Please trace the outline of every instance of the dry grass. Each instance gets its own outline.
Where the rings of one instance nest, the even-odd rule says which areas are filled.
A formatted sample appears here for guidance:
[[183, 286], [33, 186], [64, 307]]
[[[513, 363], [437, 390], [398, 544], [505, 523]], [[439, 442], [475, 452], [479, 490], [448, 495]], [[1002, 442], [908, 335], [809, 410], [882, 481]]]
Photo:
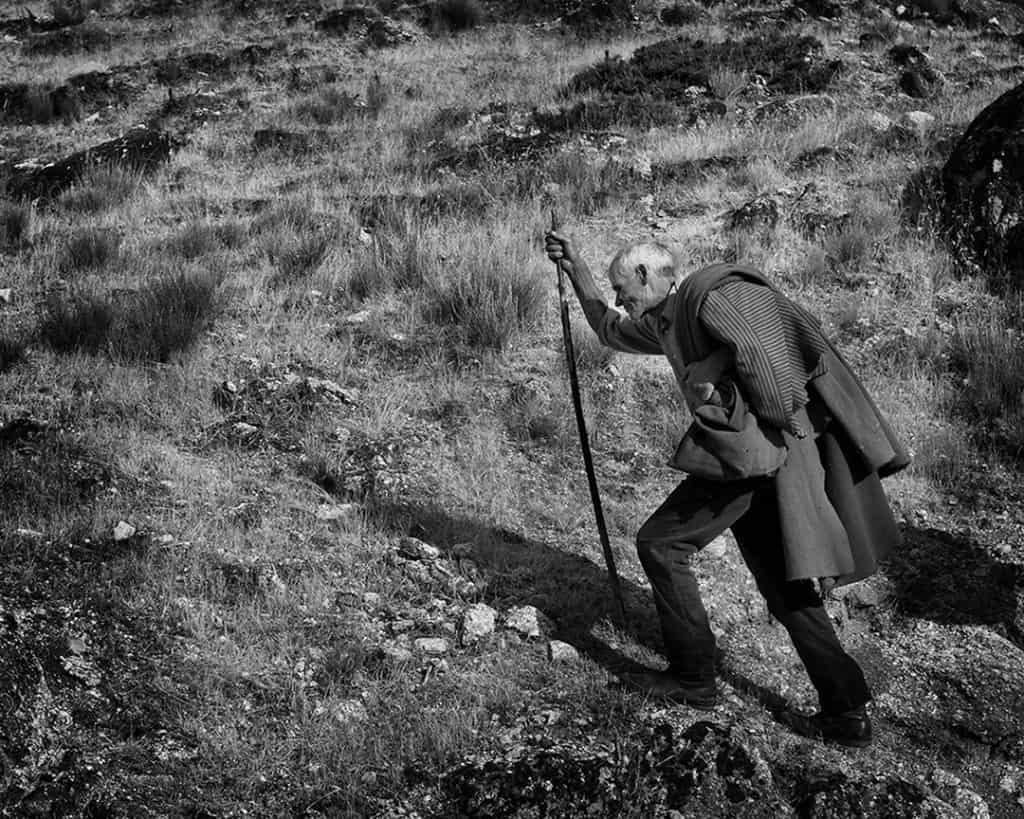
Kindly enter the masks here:
[[[657, 188], [631, 165], [573, 148], [510, 167], [487, 162], [470, 172], [430, 171], [438, 141], [472, 140], [467, 124], [489, 106], [547, 110], [572, 76], [601, 59], [665, 37], [664, 31], [588, 41], [512, 24], [480, 28], [476, 2], [439, 3], [445, 29], [464, 32], [367, 54], [264, 8], [283, 36], [303, 40], [284, 60], [228, 82], [245, 86], [247, 105], [192, 130], [189, 144], [148, 181], [98, 168], [47, 210], [11, 203], [0, 209], [0, 241], [17, 299], [1, 309], [0, 386], [10, 407], [54, 424], [37, 446], [0, 447], [0, 497], [4, 525], [44, 529], [47, 539], [104, 533], [122, 517], [138, 522], [145, 540], [167, 533], [174, 544], [103, 565], [102, 593], [176, 640], [161, 670], [160, 728], [124, 744], [109, 770], [166, 775], [137, 799], [199, 815], [368, 815], [382, 798], [409, 792], [411, 775], [432, 780], [460, 756], [503, 741], [522, 714], [553, 707], [566, 715], [546, 736], [577, 719], [596, 719], [590, 737], [606, 738], [640, 706], [607, 688], [607, 673], [587, 660], [559, 668], [545, 660], [542, 647], [503, 636], [473, 648], [453, 648], [446, 664], [390, 661], [379, 648], [422, 634], [445, 634], [468, 602], [538, 603], [585, 645], [607, 595], [576, 556], [599, 557], [565, 381], [552, 272], [539, 246], [551, 193], [597, 272], [624, 241], [654, 236], [683, 248], [694, 267], [732, 253], [756, 264], [824, 319], [918, 455], [897, 491], [921, 504], [941, 501], [979, 458], [1006, 458], [1024, 447], [1019, 310], [963, 315], [943, 247], [899, 225], [894, 203], [913, 154], [844, 141], [885, 100], [837, 85], [838, 111], [792, 123], [732, 117], [689, 129], [594, 106], [561, 112], [568, 130], [608, 128], [626, 136], [623, 152], [662, 162], [740, 155], [744, 166]], [[631, 574], [639, 571], [629, 546], [637, 525], [676, 477], [661, 468], [685, 426], [688, 414], [665, 362], [610, 354], [575, 317], [574, 337], [588, 421], [616, 548]], [[12, 56], [15, 80], [58, 83], [80, 69], [267, 37], [266, 20], [209, 7], [189, 17], [137, 2], [153, 13], [152, 44], [117, 41], [87, 66], [79, 57]], [[786, 223], [762, 236], [729, 237], [719, 214], [757, 194], [813, 182], [852, 220], [835, 233], [807, 240]], [[475, 567], [442, 557], [454, 578], [484, 580], [473, 593], [454, 591], [451, 578], [418, 578], [391, 561], [396, 538], [413, 530], [444, 549], [473, 543]], [[44, 138], [69, 149], [91, 144], [163, 104], [165, 89], [150, 89], [140, 98]], [[253, 159], [251, 133], [264, 122], [328, 135], [310, 155]], [[226, 379], [243, 386], [263, 390], [244, 415], [263, 437], [256, 444], [231, 435], [236, 418], [211, 399]], [[998, 89], [993, 85], [934, 101], [941, 123], [963, 123]], [[710, 72], [715, 94], [739, 103], [748, 91], [747, 70], [725, 65]], [[804, 171], [790, 164], [800, 153], [823, 145], [850, 149], [850, 160]], [[332, 380], [351, 394], [347, 401], [314, 398], [285, 373]], [[345, 77], [294, 98], [292, 64]], [[335, 502], [357, 504], [349, 517], [323, 521], [315, 512]], [[933, 46], [943, 70], [952, 70], [958, 42]], [[187, 754], [158, 757], [168, 736], [186, 738]], [[721, 43], [729, 33], [713, 22], [690, 33]], [[70, 290], [50, 292], [54, 259]], [[625, 633], [613, 637], [630, 651], [651, 653]], [[224, 90], [219, 80], [193, 78], [197, 88]], [[652, 191], [666, 198], [650, 210], [640, 199]]]

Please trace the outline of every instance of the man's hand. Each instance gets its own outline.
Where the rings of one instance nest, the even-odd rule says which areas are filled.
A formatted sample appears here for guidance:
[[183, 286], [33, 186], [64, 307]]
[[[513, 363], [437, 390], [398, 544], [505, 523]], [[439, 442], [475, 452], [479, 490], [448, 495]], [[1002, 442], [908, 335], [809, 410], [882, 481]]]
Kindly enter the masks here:
[[558, 264], [570, 279], [574, 281], [579, 260], [572, 240], [558, 231], [552, 230], [545, 235], [545, 251], [550, 259]]

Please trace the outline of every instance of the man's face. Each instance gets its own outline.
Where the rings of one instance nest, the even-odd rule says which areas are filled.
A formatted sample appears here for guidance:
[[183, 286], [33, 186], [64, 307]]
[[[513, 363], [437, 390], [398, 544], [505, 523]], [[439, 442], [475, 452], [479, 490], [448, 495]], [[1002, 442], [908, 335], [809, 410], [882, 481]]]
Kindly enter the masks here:
[[608, 278], [616, 294], [615, 306], [624, 308], [631, 319], [638, 319], [646, 312], [659, 304], [667, 296], [672, 283], [670, 279], [655, 275], [644, 263], [631, 266], [612, 266], [608, 272]]

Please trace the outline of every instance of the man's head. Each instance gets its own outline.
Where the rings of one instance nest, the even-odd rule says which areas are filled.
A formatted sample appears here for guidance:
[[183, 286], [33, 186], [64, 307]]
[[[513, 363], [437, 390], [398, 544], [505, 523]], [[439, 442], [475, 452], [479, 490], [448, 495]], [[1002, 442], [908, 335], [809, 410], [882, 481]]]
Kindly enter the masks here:
[[678, 266], [676, 257], [670, 249], [658, 242], [635, 242], [624, 247], [616, 255], [608, 268], [608, 278], [616, 294], [615, 304], [624, 308], [630, 317], [636, 319], [663, 301], [678, 280]]

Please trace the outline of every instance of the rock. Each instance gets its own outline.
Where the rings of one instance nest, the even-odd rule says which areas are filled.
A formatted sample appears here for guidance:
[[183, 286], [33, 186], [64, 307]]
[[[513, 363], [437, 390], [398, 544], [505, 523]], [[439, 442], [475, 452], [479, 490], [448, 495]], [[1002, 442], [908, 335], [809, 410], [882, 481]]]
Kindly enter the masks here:
[[400, 539], [399, 544], [399, 553], [412, 560], [416, 560], [428, 562], [437, 560], [440, 556], [440, 550], [433, 546], [415, 537], [407, 536]]
[[422, 637], [414, 640], [413, 644], [416, 651], [429, 656], [441, 656], [449, 653], [449, 644], [447, 639], [438, 637]]
[[373, 592], [365, 592], [362, 596], [362, 602], [364, 607], [368, 609], [375, 609], [379, 607], [381, 599], [380, 594]]
[[535, 606], [527, 605], [510, 609], [505, 618], [504, 623], [505, 627], [526, 638], [537, 638], [550, 628], [550, 622]]
[[12, 299], [12, 288], [0, 288], [0, 303], [6, 304], [10, 304]]
[[414, 661], [415, 655], [407, 648], [396, 643], [386, 643], [380, 647], [379, 651], [382, 657], [387, 661], [393, 664], [397, 665], [410, 663]]
[[724, 535], [719, 535], [702, 549], [702, 553], [712, 559], [717, 559], [722, 557], [727, 553], [729, 546], [727, 539]]
[[463, 645], [471, 645], [494, 632], [497, 614], [493, 608], [485, 604], [480, 603], [469, 606], [463, 614], [461, 629], [461, 638]]
[[878, 134], [885, 134], [893, 127], [894, 123], [888, 116], [880, 112], [871, 112], [867, 117], [865, 121], [866, 127]]
[[142, 173], [151, 171], [169, 159], [172, 150], [179, 146], [179, 141], [166, 133], [141, 126], [129, 131], [125, 135], [73, 154], [63, 159], [44, 164], [22, 163], [14, 165], [6, 184], [8, 194], [13, 198], [48, 199], [55, 197], [76, 182], [88, 168], [100, 165], [114, 165]]
[[576, 662], [579, 658], [579, 654], [576, 648], [568, 643], [556, 640], [553, 640], [548, 643], [548, 657], [552, 662], [559, 663], [571, 663]]
[[366, 706], [360, 699], [346, 699], [328, 709], [332, 718], [340, 724], [345, 725], [366, 722], [369, 718], [369, 714]]
[[940, 768], [935, 768], [929, 776], [929, 784], [936, 795], [955, 808], [958, 816], [967, 819], [990, 819], [989, 807], [982, 797], [969, 787], [959, 778], [953, 774]]
[[900, 124], [914, 131], [922, 140], [935, 125], [936, 119], [933, 115], [923, 111], [911, 111], [905, 113], [900, 120]]
[[315, 516], [317, 520], [326, 521], [331, 521], [352, 522], [357, 519], [360, 509], [358, 504], [350, 503], [345, 504], [322, 504], [316, 508]]
[[124, 521], [120, 521], [114, 528], [113, 533], [113, 537], [115, 541], [121, 541], [126, 540], [132, 537], [136, 534], [136, 527]]
[[846, 602], [849, 606], [860, 608], [873, 608], [878, 606], [881, 600], [881, 597], [876, 587], [860, 582], [855, 584], [836, 590], [835, 594]]
[[943, 188], [945, 193], [947, 223], [961, 244], [992, 276], [1009, 278], [1019, 284], [1024, 283], [1024, 82], [999, 97], [977, 116], [956, 145], [942, 171]]
[[778, 222], [780, 214], [778, 201], [769, 195], [762, 195], [744, 204], [731, 212], [728, 216], [728, 229], [733, 230], [744, 230], [771, 229], [775, 227]]

